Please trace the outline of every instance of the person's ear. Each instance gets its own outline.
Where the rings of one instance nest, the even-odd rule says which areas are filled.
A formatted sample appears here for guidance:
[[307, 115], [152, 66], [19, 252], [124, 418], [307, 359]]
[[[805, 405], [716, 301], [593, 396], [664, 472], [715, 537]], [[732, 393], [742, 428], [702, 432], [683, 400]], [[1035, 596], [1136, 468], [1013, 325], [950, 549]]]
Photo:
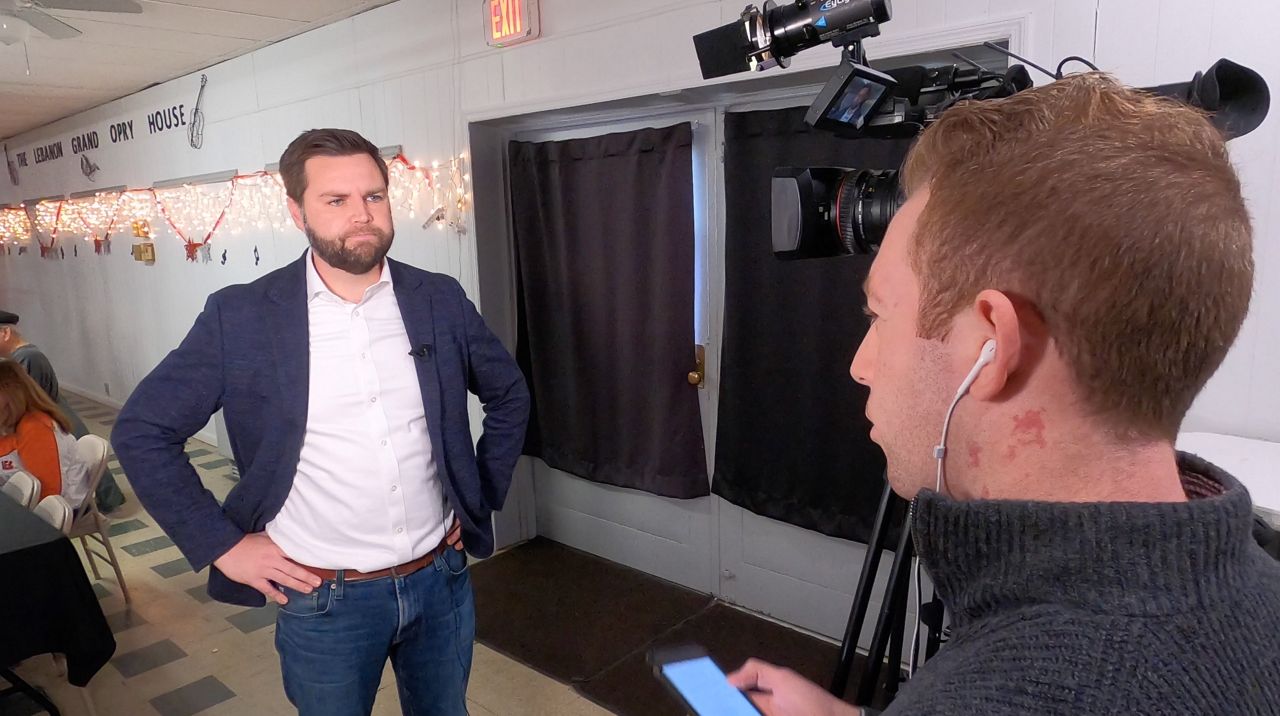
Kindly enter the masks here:
[[1024, 362], [1026, 348], [1019, 315], [1013, 300], [1003, 292], [988, 289], [980, 292], [974, 301], [971, 311], [970, 332], [974, 334], [974, 347], [973, 356], [977, 356], [986, 342], [994, 340], [998, 348], [995, 354], [979, 374], [969, 390], [970, 395], [980, 400], [988, 401], [996, 399], [1013, 381], [1014, 376]]
[[301, 206], [291, 198], [287, 198], [287, 202], [288, 210], [295, 224], [298, 229], [305, 232], [306, 228], [305, 214]]

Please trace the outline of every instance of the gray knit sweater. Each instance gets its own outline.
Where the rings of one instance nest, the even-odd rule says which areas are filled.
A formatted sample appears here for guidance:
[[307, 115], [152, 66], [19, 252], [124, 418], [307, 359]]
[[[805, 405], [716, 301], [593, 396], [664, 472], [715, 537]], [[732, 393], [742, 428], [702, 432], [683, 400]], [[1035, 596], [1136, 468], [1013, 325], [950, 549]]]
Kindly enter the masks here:
[[1178, 456], [1189, 501], [1181, 504], [1110, 503], [1062, 504], [1003, 501], [957, 502], [928, 491], [917, 498], [913, 531], [921, 557], [951, 615], [954, 637], [906, 683], [885, 716], [932, 714], [1223, 714], [1280, 714], [1280, 565], [1262, 552], [1251, 537], [1251, 502], [1247, 491], [1225, 472], [1194, 456]]

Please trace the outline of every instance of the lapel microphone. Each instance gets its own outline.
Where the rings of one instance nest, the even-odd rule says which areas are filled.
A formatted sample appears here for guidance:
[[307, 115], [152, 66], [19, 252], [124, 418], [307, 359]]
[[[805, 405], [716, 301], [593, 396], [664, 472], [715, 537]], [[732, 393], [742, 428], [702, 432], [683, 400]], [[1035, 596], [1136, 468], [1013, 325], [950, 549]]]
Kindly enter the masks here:
[[432, 346], [429, 344], [420, 344], [417, 348], [409, 351], [409, 354], [417, 359], [422, 360], [429, 358], [432, 352]]

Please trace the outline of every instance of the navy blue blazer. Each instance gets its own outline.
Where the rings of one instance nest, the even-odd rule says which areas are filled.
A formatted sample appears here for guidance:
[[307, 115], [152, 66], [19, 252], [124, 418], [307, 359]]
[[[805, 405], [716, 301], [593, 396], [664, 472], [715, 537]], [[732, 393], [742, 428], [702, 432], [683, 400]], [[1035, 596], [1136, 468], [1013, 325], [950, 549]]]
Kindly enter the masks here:
[[[279, 512], [291, 490], [305, 433], [309, 383], [309, 330], [304, 257], [251, 283], [226, 287], [211, 295], [186, 338], [142, 381], [123, 407], [112, 432], [112, 445], [140, 500], [196, 570], [202, 569], [233, 547], [246, 533], [259, 532]], [[395, 294], [411, 346], [426, 348], [415, 363], [436, 464], [446, 498], [462, 524], [464, 541], [470, 553], [483, 558], [493, 552], [491, 513], [502, 506], [522, 447], [531, 401], [521, 372], [454, 279], [388, 259]], [[241, 478], [221, 506], [204, 487], [184, 451], [186, 440], [202, 428], [220, 407], [224, 412], [226, 428]], [[215, 568], [210, 570], [209, 594], [219, 601], [260, 607], [266, 599], [255, 589], [232, 581]], [[483, 436], [473, 448], [468, 412], [468, 391], [475, 393], [484, 405]]]

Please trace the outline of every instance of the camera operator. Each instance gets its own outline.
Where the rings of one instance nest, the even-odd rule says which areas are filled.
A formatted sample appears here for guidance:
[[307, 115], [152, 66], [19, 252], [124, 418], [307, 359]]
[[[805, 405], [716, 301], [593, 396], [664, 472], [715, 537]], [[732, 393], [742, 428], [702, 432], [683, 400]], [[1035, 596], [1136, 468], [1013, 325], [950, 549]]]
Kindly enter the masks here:
[[[895, 492], [913, 502], [912, 529], [920, 560], [951, 614], [953, 637], [903, 688], [887, 714], [1280, 714], [1280, 568], [1251, 539], [1251, 500], [1245, 489], [1222, 469], [1173, 449], [1183, 416], [1234, 341], [1248, 308], [1253, 282], [1251, 223], [1222, 137], [1198, 110], [1127, 87], [1097, 73], [1074, 76], [1003, 99], [962, 104], [949, 110], [922, 135], [903, 168], [908, 201], [893, 219], [865, 286], [872, 323], [849, 372], [871, 390], [866, 407]], [[786, 669], [752, 660], [729, 677], [769, 716], [856, 714], [860, 711]]]

